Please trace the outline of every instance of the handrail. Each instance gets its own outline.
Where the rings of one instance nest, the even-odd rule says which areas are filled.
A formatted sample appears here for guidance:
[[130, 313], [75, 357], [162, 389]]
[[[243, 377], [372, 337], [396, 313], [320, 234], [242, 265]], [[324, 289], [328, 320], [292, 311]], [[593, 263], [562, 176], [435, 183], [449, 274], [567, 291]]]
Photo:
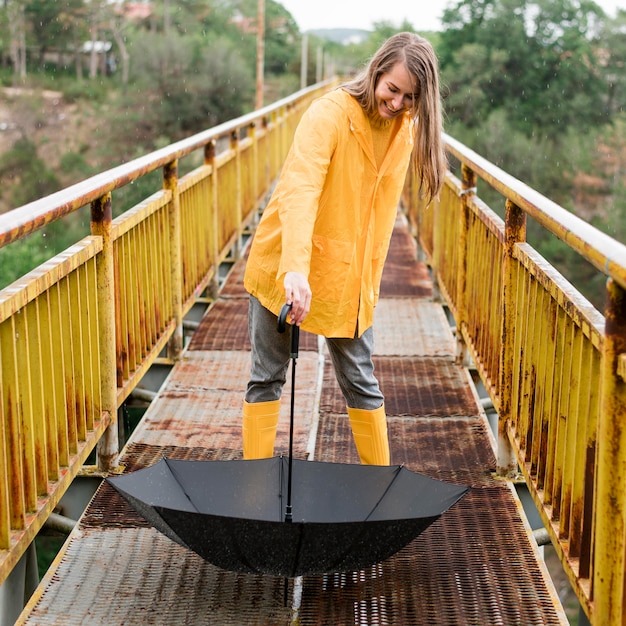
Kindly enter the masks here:
[[289, 108], [332, 84], [332, 79], [306, 88], [260, 109], [221, 124], [148, 154], [93, 176], [69, 187], [15, 209], [2, 215], [0, 221], [0, 247], [7, 245], [64, 216], [92, 202], [103, 195], [128, 184], [149, 173], [207, 146], [211, 142], [223, 137], [229, 137], [237, 130], [265, 122], [280, 109]]
[[[461, 180], [450, 173], [439, 199], [426, 206], [413, 179], [408, 179], [403, 198], [414, 231], [431, 264], [437, 285], [456, 319], [460, 358], [470, 360], [480, 375], [498, 413], [497, 470], [503, 477], [524, 479], [569, 578], [590, 621], [595, 624], [621, 624], [626, 610], [624, 589], [626, 564], [626, 430], [623, 426], [626, 415], [626, 247], [569, 212], [447, 135], [446, 150], [460, 162]], [[604, 316], [526, 242], [526, 219], [533, 219], [608, 277]], [[478, 177], [502, 196], [504, 220], [477, 196]]]
[[[245, 231], [279, 171], [299, 117], [313, 98], [331, 85], [324, 83], [93, 177], [0, 217], [0, 246], [6, 245], [86, 205], [91, 205], [91, 234], [0, 292], [0, 583], [6, 578], [96, 445], [101, 470], [114, 472], [117, 452], [116, 411], [151, 365], [165, 352], [173, 362], [182, 348], [182, 318], [200, 296], [211, 297], [220, 264]], [[525, 480], [564, 567], [592, 624], [619, 623], [625, 611], [626, 509], [626, 430], [622, 426], [626, 411], [626, 248], [446, 135], [447, 149], [461, 162], [461, 179], [449, 172], [439, 200], [424, 206], [414, 179], [408, 178], [403, 197], [406, 211], [440, 289], [456, 319], [460, 359], [467, 353], [483, 380], [499, 416], [497, 466], [502, 477]], [[528, 217], [553, 233], [609, 278], [604, 316], [525, 241]], [[159, 168], [163, 171], [163, 186], [114, 220], [111, 215], [118, 189]], [[502, 195], [505, 218], [499, 217], [476, 193], [478, 177]], [[179, 178], [179, 160], [203, 149], [203, 163]]]
[[[91, 206], [91, 234], [0, 291], [0, 584], [6, 579], [95, 447], [100, 472], [116, 471], [118, 451], [117, 411], [148, 370], [163, 354], [171, 363], [181, 355], [183, 318], [200, 296], [209, 301], [217, 285], [220, 264], [230, 254], [252, 220], [278, 174], [299, 118], [314, 98], [328, 90], [334, 81], [327, 81], [298, 92], [282, 100], [114, 168], [0, 216], [0, 248], [84, 206]], [[164, 183], [136, 205], [113, 220], [113, 208], [119, 189], [160, 168]], [[203, 162], [185, 176], [178, 176], [179, 160], [194, 154], [202, 149]]]
[[519, 180], [515, 178], [448, 135], [444, 135], [448, 150], [494, 189], [513, 202], [529, 216], [564, 242], [603, 273], [612, 278], [626, 290], [626, 246], [607, 235]]

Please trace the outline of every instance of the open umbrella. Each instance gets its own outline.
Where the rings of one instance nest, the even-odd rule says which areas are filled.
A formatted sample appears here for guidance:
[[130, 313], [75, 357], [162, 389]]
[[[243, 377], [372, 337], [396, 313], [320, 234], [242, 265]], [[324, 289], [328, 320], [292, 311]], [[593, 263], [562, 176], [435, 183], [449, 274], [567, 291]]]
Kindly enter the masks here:
[[[402, 466], [372, 466], [296, 460], [292, 457], [295, 370], [298, 348], [298, 328], [292, 328], [292, 394], [289, 456], [257, 460], [199, 461], [164, 459], [149, 468], [106, 479], [148, 522], [171, 539], [195, 552], [212, 564], [231, 571], [269, 574], [288, 577], [362, 569], [386, 559], [409, 543], [467, 493], [468, 487], [449, 484], [411, 471]], [[285, 306], [279, 318], [279, 330], [284, 329], [287, 310]]]

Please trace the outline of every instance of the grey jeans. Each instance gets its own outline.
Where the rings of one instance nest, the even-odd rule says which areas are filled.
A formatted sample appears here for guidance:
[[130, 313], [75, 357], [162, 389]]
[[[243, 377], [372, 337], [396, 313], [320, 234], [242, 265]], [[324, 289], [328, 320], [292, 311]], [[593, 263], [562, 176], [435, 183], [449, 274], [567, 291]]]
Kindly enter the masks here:
[[[285, 382], [290, 356], [290, 333], [278, 333], [276, 316], [260, 304], [256, 297], [250, 296], [248, 321], [251, 346], [251, 372], [245, 396], [246, 402], [253, 403], [280, 399]], [[373, 328], [369, 327], [360, 338], [325, 338], [338, 382], [347, 404], [351, 408], [374, 410], [383, 405], [384, 398], [374, 373], [372, 358], [374, 346]]]

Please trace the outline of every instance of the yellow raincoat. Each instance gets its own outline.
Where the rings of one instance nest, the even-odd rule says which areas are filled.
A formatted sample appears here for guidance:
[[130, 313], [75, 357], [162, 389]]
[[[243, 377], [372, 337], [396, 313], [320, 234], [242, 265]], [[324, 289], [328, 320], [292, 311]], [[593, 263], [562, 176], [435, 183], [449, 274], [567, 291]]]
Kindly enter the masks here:
[[268, 309], [277, 315], [285, 301], [284, 276], [289, 270], [307, 275], [312, 292], [311, 309], [300, 328], [329, 337], [353, 338], [357, 332], [359, 336], [373, 324], [373, 311], [378, 299], [381, 278], [413, 144], [414, 123], [405, 112], [380, 168], [376, 165], [369, 122], [360, 104], [344, 90], [338, 89], [316, 100], [304, 115], [295, 133], [294, 141], [271, 199], [256, 230], [245, 272], [244, 286]]

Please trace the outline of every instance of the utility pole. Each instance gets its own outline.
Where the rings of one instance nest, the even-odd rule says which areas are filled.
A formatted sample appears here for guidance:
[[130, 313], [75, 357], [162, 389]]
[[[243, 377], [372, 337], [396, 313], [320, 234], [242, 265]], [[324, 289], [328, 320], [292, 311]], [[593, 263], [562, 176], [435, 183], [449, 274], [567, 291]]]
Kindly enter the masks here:
[[265, 0], [258, 0], [257, 15], [257, 35], [256, 68], [256, 109], [262, 108], [263, 104], [264, 76], [264, 48], [265, 26]]
[[303, 89], [307, 86], [308, 60], [308, 35], [304, 32], [302, 36], [301, 61], [301, 67], [300, 88]]
[[165, 37], [169, 36], [171, 23], [170, 10], [170, 0], [164, 0], [164, 33]]

